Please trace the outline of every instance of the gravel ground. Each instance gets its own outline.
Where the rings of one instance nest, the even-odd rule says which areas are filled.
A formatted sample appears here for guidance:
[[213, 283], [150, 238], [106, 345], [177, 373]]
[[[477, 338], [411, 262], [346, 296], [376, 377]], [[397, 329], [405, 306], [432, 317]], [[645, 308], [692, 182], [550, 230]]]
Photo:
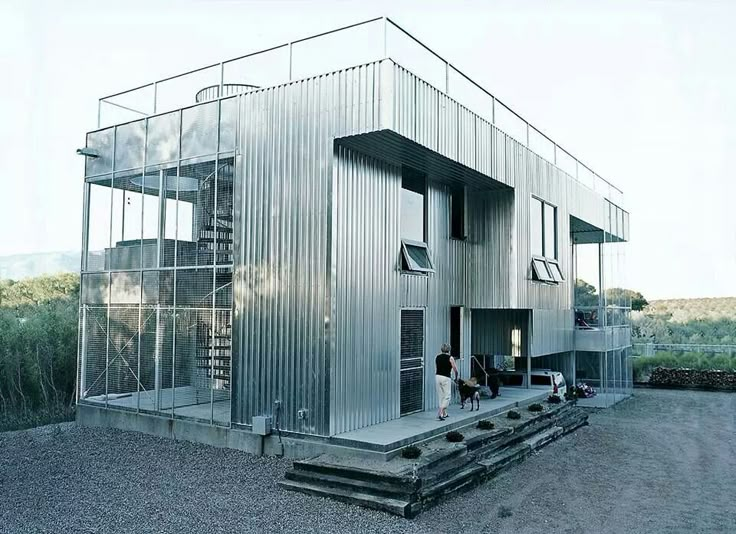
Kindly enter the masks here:
[[591, 414], [590, 425], [548, 446], [497, 479], [448, 501], [412, 521], [340, 503], [281, 490], [275, 485], [291, 462], [281, 459], [253, 457], [243, 453], [119, 431], [81, 428], [71, 423], [0, 435], [0, 532], [73, 532], [77, 533], [174, 532], [500, 532], [593, 532], [597, 533], [674, 532], [736, 532], [736, 433], [736, 395], [729, 393], [663, 390], [637, 390], [636, 397], [608, 410]]

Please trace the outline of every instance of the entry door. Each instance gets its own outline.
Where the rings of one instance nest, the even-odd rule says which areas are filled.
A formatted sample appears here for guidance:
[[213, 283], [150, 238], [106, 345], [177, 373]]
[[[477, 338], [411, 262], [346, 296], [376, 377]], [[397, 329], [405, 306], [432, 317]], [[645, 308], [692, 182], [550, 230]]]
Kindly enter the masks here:
[[424, 362], [424, 311], [420, 309], [401, 309], [401, 339], [400, 362], [400, 412], [401, 416], [423, 410]]

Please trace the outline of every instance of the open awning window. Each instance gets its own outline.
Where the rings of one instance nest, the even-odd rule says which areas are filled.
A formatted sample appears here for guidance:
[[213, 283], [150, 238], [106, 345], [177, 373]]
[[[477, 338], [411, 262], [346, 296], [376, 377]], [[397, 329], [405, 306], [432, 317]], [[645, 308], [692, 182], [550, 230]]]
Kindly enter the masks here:
[[564, 276], [563, 276], [559, 265], [557, 261], [547, 259], [547, 265], [552, 277], [556, 283], [560, 283], [560, 282], [564, 281]]
[[541, 258], [534, 258], [532, 261], [532, 267], [533, 279], [539, 281], [550, 283], [556, 283], [545, 259]]
[[402, 239], [402, 270], [410, 272], [427, 273], [434, 273], [434, 269], [426, 243]]

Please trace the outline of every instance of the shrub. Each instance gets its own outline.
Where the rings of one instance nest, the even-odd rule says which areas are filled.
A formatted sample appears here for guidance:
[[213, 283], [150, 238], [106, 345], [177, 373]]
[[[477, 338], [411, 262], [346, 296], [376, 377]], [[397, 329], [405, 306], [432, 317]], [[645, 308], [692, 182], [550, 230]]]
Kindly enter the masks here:
[[528, 406], [528, 410], [531, 412], [540, 412], [544, 409], [542, 405], [538, 403], [533, 403]]
[[509, 410], [511, 411], [507, 412], [507, 418], [514, 420], [517, 420], [521, 418], [521, 414], [517, 411], [513, 410]]
[[462, 442], [464, 439], [464, 435], [461, 433], [457, 431], [451, 431], [446, 434], [446, 437], [447, 441], [452, 442]]
[[548, 403], [553, 404], [559, 404], [563, 401], [559, 395], [550, 395], [547, 400]]
[[415, 459], [422, 455], [422, 451], [418, 446], [410, 445], [402, 449], [401, 454], [403, 458], [411, 459]]
[[481, 430], [489, 430], [493, 429], [495, 425], [492, 421], [488, 420], [480, 420], [477, 425], [477, 428]]

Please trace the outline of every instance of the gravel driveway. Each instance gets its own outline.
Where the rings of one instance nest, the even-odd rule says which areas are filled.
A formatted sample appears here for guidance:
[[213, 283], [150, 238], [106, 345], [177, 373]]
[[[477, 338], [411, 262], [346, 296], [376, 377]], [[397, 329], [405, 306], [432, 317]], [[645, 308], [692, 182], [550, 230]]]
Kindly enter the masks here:
[[290, 463], [284, 459], [256, 458], [243, 453], [119, 431], [80, 428], [72, 424], [55, 425], [28, 431], [0, 434], [0, 532], [73, 532], [77, 533], [172, 532], [554, 532], [588, 533], [679, 532], [736, 532], [736, 423], [736, 395], [727, 393], [637, 389], [636, 398], [591, 416], [590, 425], [552, 444], [496, 480], [453, 499], [411, 521], [339, 503], [280, 490], [275, 484]]

